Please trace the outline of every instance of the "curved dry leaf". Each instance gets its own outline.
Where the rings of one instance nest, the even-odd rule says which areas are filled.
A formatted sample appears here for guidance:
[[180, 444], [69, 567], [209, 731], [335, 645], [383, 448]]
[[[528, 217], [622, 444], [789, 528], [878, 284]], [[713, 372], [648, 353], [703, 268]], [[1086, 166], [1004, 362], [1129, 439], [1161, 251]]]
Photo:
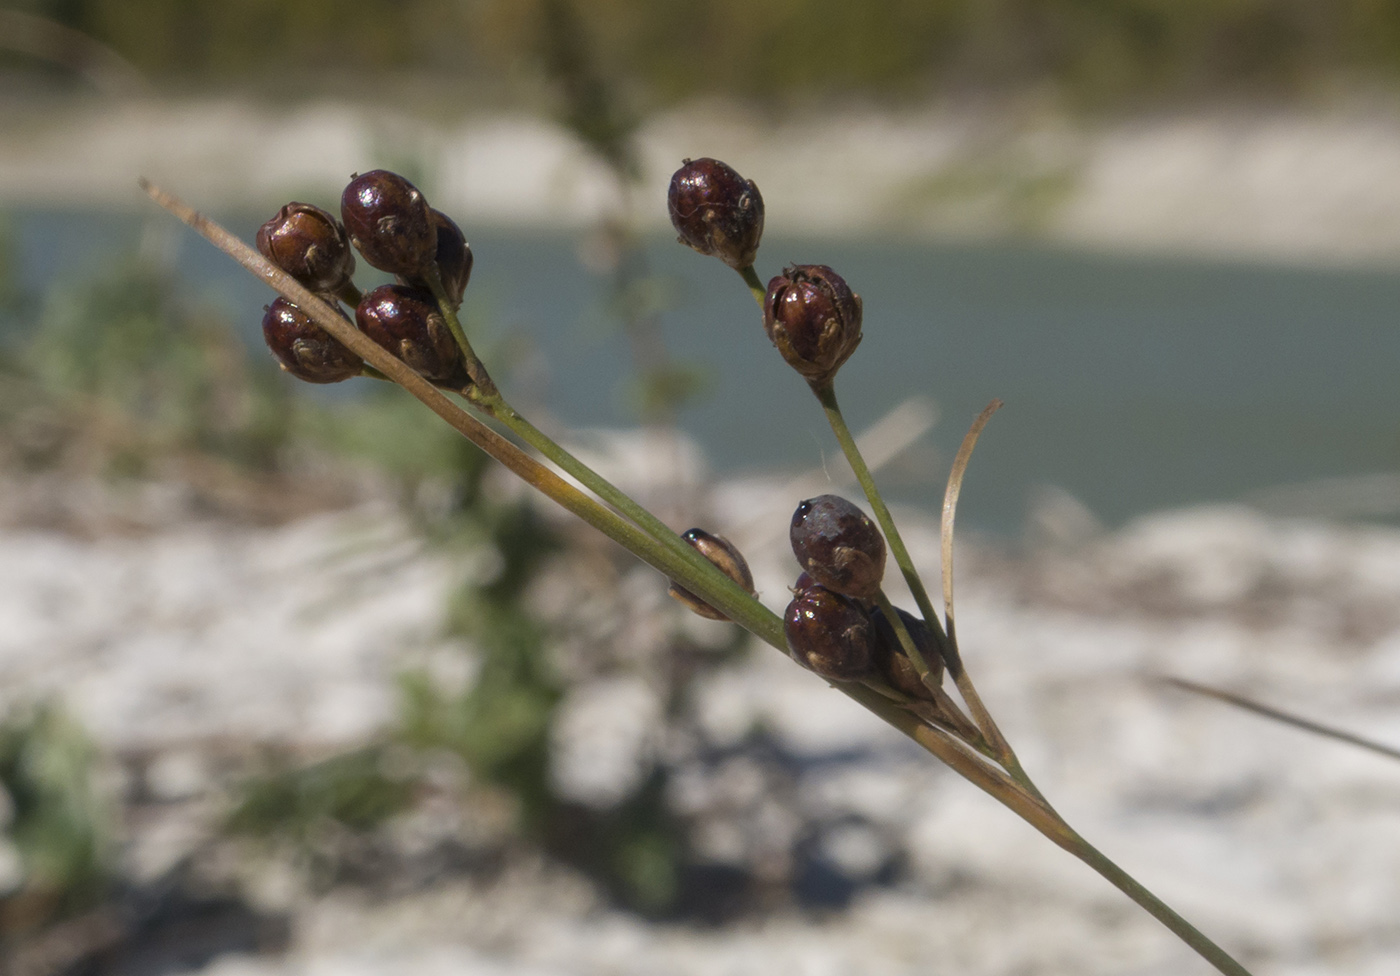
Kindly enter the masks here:
[[1002, 400], [994, 399], [976, 418], [965, 436], [952, 465], [944, 497], [941, 525], [941, 562], [943, 591], [947, 632], [951, 637], [954, 633], [953, 590], [953, 548], [955, 515], [963, 479], [973, 451], [982, 431], [993, 414], [1004, 405]]

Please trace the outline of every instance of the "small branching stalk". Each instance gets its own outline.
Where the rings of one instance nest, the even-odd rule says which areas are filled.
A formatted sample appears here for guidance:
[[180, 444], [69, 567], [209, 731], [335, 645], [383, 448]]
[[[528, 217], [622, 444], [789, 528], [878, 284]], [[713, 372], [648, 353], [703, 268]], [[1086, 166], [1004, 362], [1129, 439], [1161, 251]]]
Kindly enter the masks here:
[[[762, 309], [764, 331], [815, 394], [875, 515], [873, 521], [849, 501], [829, 494], [801, 502], [793, 516], [789, 540], [802, 571], [781, 619], [757, 600], [744, 558], [729, 542], [700, 528], [678, 534], [514, 410], [478, 358], [456, 314], [471, 272], [471, 252], [459, 228], [403, 177], [379, 169], [354, 178], [342, 196], [341, 220], [308, 204], [288, 204], [258, 234], [259, 253], [169, 194], [143, 181], [150, 196], [280, 293], [264, 322], [267, 343], [289, 374], [320, 384], [368, 374], [395, 382], [514, 474], [652, 566], [671, 581], [671, 594], [702, 616], [736, 623], [816, 673], [907, 736], [1118, 887], [1224, 974], [1248, 976], [1243, 967], [1074, 831], [1036, 788], [977, 692], [958, 649], [952, 588], [954, 520], [962, 481], [975, 442], [999, 401], [977, 418], [955, 460], [942, 507], [943, 616], [940, 620], [877, 486], [847, 426], [836, 397], [834, 377], [862, 340], [862, 302], [839, 275], [826, 265], [790, 266], [764, 287], [754, 267], [763, 228], [763, 201], [756, 185], [716, 159], [687, 160], [670, 184], [669, 211], [682, 242], [738, 271]], [[883, 589], [887, 547], [918, 605], [918, 617], [894, 607]], [[397, 276], [398, 282], [361, 295], [351, 280], [354, 247], [367, 263]], [[581, 486], [582, 490], [520, 446], [531, 448]], [[962, 704], [943, 689], [945, 671], [951, 677]], [[354, 321], [340, 308], [340, 300], [356, 302]]]

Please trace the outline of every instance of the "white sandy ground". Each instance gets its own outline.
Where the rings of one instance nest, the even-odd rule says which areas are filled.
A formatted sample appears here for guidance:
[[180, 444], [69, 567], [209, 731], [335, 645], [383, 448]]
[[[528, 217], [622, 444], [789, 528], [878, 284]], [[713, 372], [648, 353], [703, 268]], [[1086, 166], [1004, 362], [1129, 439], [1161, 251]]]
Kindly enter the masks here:
[[[973, 238], [1027, 233], [1074, 246], [1322, 263], [1390, 263], [1400, 249], [1400, 109], [1378, 104], [1310, 110], [1225, 109], [1143, 119], [1093, 122], [972, 107], [899, 112], [846, 108], [825, 116], [759, 117], [732, 107], [694, 106], [651, 119], [640, 134], [645, 179], [638, 200], [660, 200], [670, 174], [684, 157], [718, 156], [758, 182], [767, 203], [768, 227], [788, 233], [913, 233]], [[129, 208], [146, 206], [134, 184], [145, 174], [200, 207], [271, 206], [290, 197], [334, 198], [350, 174], [377, 166], [414, 167], [437, 205], [472, 224], [588, 225], [616, 206], [616, 185], [570, 136], [547, 121], [521, 115], [465, 113], [459, 121], [425, 120], [405, 111], [338, 102], [290, 103], [283, 107], [232, 99], [93, 99], [72, 103], [0, 104], [0, 205]], [[639, 218], [662, 230], [665, 214], [650, 205], [639, 208]]]
[[[1149, 676], [1162, 671], [1232, 688], [1400, 744], [1400, 531], [1268, 519], [1241, 507], [1169, 512], [1014, 560], [970, 543], [960, 554], [959, 622], [967, 658], [984, 694], [1038, 781], [1074, 825], [1263, 976], [1400, 973], [1400, 764], [1153, 685]], [[891, 846], [908, 852], [911, 871], [896, 887], [863, 894], [847, 914], [786, 915], [715, 929], [649, 925], [605, 907], [584, 882], [562, 869], [524, 861], [492, 881], [448, 880], [384, 903], [344, 889], [310, 899], [296, 885], [263, 879], [260, 900], [293, 911], [293, 945], [284, 957], [223, 957], [202, 970], [208, 976], [422, 976], [714, 974], [725, 976], [1010, 976], [1024, 974], [1171, 976], [1209, 971], [1167, 933], [1092, 873], [784, 656], [763, 648], [703, 688], [701, 714], [721, 743], [763, 720], [797, 753], [865, 746], [869, 757], [802, 777], [797, 804], [808, 813], [864, 813], [867, 831], [834, 840], [833, 858], [854, 865]], [[192, 521], [146, 537], [76, 537], [15, 528], [0, 535], [0, 691], [7, 701], [56, 692], [105, 748], [150, 754], [152, 789], [176, 802], [207, 788], [209, 757], [238, 739], [320, 748], [358, 743], [394, 715], [393, 675], [405, 665], [439, 662], [442, 681], [461, 652], [438, 639], [445, 591], [464, 573], [490, 574], [489, 552], [457, 565], [419, 543], [387, 506], [373, 504], [272, 529]], [[644, 678], [621, 676], [579, 687], [564, 707], [576, 766], [556, 772], [583, 796], [625, 784], [650, 742], [645, 718], [656, 705]], [[751, 482], [720, 486], [709, 499], [714, 518], [751, 558], [764, 601], [779, 609], [795, 569], [783, 538], [790, 492]], [[703, 635], [723, 626], [688, 616], [662, 595], [662, 581], [640, 567], [617, 590], [640, 621], [661, 619]], [[759, 795], [741, 761], [714, 785], [754, 811], [737, 838], [711, 837], [715, 849], [793, 828]], [[124, 856], [136, 875], [156, 875], [193, 843], [176, 822], [163, 834], [138, 836]], [[913, 511], [898, 514], [934, 588], [938, 577], [933, 523]], [[578, 583], [545, 578], [535, 599], [556, 612], [578, 599]], [[643, 622], [625, 636], [643, 645], [660, 632]]]

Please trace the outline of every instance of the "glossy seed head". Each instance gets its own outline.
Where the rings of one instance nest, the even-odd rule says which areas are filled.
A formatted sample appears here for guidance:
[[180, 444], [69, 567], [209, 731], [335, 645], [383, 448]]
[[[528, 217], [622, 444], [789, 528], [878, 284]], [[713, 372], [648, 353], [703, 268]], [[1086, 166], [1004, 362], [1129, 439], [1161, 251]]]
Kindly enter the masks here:
[[436, 301], [430, 293], [404, 285], [391, 284], [378, 287], [363, 296], [356, 310], [356, 320], [362, 332], [429, 381], [454, 388], [465, 386], [466, 378], [459, 349], [438, 308]]
[[801, 502], [795, 509], [790, 528], [790, 540], [794, 554], [802, 568], [819, 584], [844, 595], [872, 601], [880, 589], [886, 560], [885, 542], [876, 527], [860, 508], [836, 495], [823, 495]]
[[668, 193], [668, 213], [681, 242], [704, 254], [718, 257], [731, 267], [740, 270], [753, 264], [763, 231], [764, 207], [762, 197], [753, 181], [745, 180], [727, 164], [710, 157], [687, 161], [673, 174]]
[[862, 338], [862, 302], [837, 273], [825, 265], [800, 265], [790, 267], [769, 282], [764, 308], [764, 328], [770, 340], [787, 362], [813, 384], [828, 382], [856, 349]]
[[[751, 571], [741, 553], [726, 539], [697, 528], [692, 528], [682, 535], [683, 539], [695, 548], [713, 564], [752, 595], [755, 591]], [[711, 619], [725, 621], [729, 617], [673, 581], [668, 589], [669, 595], [699, 615]]]
[[[471, 275], [473, 264], [473, 254], [459, 226], [442, 212], [431, 209], [430, 214], [436, 236], [435, 261], [445, 291], [454, 309], [460, 306]], [[430, 290], [426, 278], [403, 278], [402, 283], [426, 290]]]
[[385, 170], [375, 170], [353, 178], [342, 193], [341, 217], [351, 242], [369, 264], [389, 273], [411, 277], [421, 276], [436, 254], [437, 234], [428, 205], [421, 192], [402, 176]]
[[350, 280], [356, 266], [345, 228], [329, 212], [310, 204], [291, 202], [282, 207], [277, 214], [261, 226], [256, 235], [256, 245], [262, 255], [289, 274], [308, 289], [316, 292], [334, 293]]
[[852, 681], [867, 677], [872, 673], [875, 635], [868, 613], [857, 602], [814, 583], [797, 590], [784, 615], [784, 630], [790, 655], [801, 665], [832, 681]]
[[[363, 364], [360, 358], [328, 334], [301, 309], [284, 298], [279, 297], [266, 309], [262, 324], [265, 341], [285, 371], [305, 381], [321, 384], [339, 382], [360, 374]], [[326, 297], [327, 302], [340, 309], [334, 298]]]
[[[931, 700], [933, 695], [921, 679], [911, 660], [906, 654], [895, 630], [879, 607], [870, 613], [875, 635], [874, 648], [874, 667], [892, 688], [912, 698]], [[943, 662], [930, 630], [923, 621], [901, 609], [896, 609], [916, 647], [920, 652], [935, 681], [942, 682]]]

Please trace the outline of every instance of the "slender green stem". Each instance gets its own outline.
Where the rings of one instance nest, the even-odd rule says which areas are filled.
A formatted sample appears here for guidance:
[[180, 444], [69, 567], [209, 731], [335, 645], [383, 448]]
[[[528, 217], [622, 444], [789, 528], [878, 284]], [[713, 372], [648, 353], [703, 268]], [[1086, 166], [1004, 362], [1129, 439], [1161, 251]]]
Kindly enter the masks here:
[[442, 283], [435, 265], [427, 278], [445, 321], [462, 351], [473, 384], [460, 392], [473, 405], [501, 423], [668, 549], [698, 572], [728, 581], [739, 593], [744, 591], [648, 510], [580, 460], [530, 422], [506, 401], [474, 352]]
[[1229, 976], [1251, 976], [1242, 965], [1076, 832], [1045, 802], [968, 754], [956, 752], [945, 734], [920, 723], [913, 716], [895, 715], [886, 718], [964, 777], [1007, 807], [1053, 842], [1078, 858], [1125, 894], [1165, 926], [1220, 972]]
[[1064, 824], [1064, 829], [1070, 836], [1070, 843], [1064, 843], [1052, 836], [1051, 838], [1092, 868], [1164, 925], [1217, 969], [1228, 976], [1251, 976], [1246, 968], [1105, 855]]
[[893, 555], [925, 621], [939, 644], [945, 663], [981, 732], [997, 752], [999, 761], [1009, 768], [1019, 765], [1013, 751], [983, 703], [962, 663], [954, 640], [944, 629], [872, 475], [845, 421], [836, 397], [833, 382], [813, 384], [812, 389], [821, 404], [833, 431], [872, 508]]
[[876, 597], [876, 602], [895, 633], [906, 655], [912, 663], [922, 682], [932, 691], [939, 686], [921, 650], [913, 639], [901, 616], [892, 604], [884, 590], [880, 588]]
[[652, 513], [533, 425], [498, 394], [489, 398], [475, 396], [475, 391], [467, 390], [464, 394], [490, 416], [499, 421], [523, 440], [635, 524], [691, 567], [692, 571], [722, 580], [742, 594], [744, 590]]
[[462, 351], [472, 384], [460, 392], [469, 403], [498, 421], [627, 518], [697, 572], [711, 577], [718, 586], [727, 584], [740, 593], [744, 591], [649, 511], [536, 427], [507, 402], [472, 349], [443, 285], [436, 266], [430, 269], [428, 280], [442, 315]]
[[753, 266], [749, 265], [739, 271], [761, 310], [765, 306], [767, 291], [766, 287], [758, 277]]
[[940, 639], [944, 636], [942, 626], [880, 492], [845, 421], [836, 398], [833, 382], [812, 385], [813, 391], [821, 404], [830, 425], [867, 499], [884, 534], [891, 553], [894, 557], [925, 621]]
[[436, 264], [431, 264], [427, 272], [427, 282], [437, 302], [439, 310], [449, 330], [462, 353], [464, 365], [473, 385], [486, 397], [498, 396], [495, 385], [471, 346], [441, 279], [441, 274]]

